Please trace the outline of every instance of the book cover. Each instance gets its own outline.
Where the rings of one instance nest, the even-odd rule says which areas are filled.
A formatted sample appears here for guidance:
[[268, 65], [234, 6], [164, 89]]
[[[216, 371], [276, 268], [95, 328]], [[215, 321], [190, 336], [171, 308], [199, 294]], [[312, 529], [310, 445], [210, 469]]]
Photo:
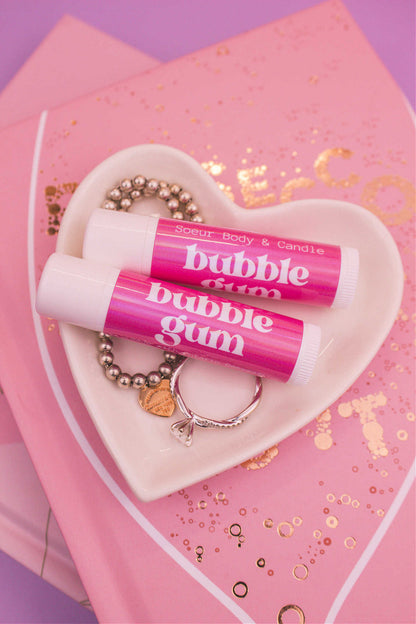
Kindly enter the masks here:
[[[30, 57], [0, 95], [0, 113], [1, 127], [6, 127], [39, 113], [46, 107], [53, 107], [119, 80], [126, 78], [156, 66], [158, 62], [148, 56], [71, 16], [64, 16]], [[71, 557], [25, 446], [5, 394], [0, 392], [0, 461], [2, 466], [0, 484], [0, 549], [78, 601], [83, 603], [88, 600]], [[31, 97], [26, 97], [29, 88]]]

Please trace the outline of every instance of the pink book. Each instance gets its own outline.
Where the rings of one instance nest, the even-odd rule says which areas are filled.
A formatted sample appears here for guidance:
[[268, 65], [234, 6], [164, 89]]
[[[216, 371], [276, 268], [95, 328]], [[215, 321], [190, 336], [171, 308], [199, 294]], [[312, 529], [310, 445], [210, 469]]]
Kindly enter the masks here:
[[[377, 561], [378, 547], [414, 480], [414, 408], [412, 391], [411, 333], [414, 279], [411, 248], [414, 201], [414, 127], [403, 97], [340, 2], [328, 2], [77, 100], [1, 132], [2, 169], [9, 180], [3, 206], [13, 206], [17, 182], [22, 192], [18, 219], [5, 219], [1, 237], [3, 305], [0, 309], [3, 348], [0, 358], [0, 375], [23, 436], [99, 621], [178, 622], [283, 621], [288, 610], [301, 621], [396, 621], [390, 601], [381, 593], [369, 605], [361, 596], [385, 584], [385, 574], [396, 591], [403, 591], [403, 576], [413, 588], [414, 568], [395, 575]], [[235, 448], [244, 436], [246, 450], [267, 441], [267, 423], [279, 417], [279, 401], [266, 392], [257, 424], [254, 416], [235, 433], [200, 431], [190, 449], [169, 441], [169, 425], [138, 409], [126, 440], [125, 410], [113, 409], [109, 430], [124, 434], [110, 440], [98, 413], [88, 414], [74, 383], [55, 319], [40, 319], [33, 310], [36, 287], [46, 258], [54, 251], [61, 218], [77, 184], [103, 159], [133, 145], [154, 143], [176, 148], [193, 157], [240, 207], [241, 223], [256, 219], [260, 228], [268, 207], [275, 205], [276, 220], [286, 227], [281, 215], [299, 231], [328, 226], [330, 211], [322, 224], [322, 207], [348, 202], [364, 206], [355, 225], [357, 241], [369, 223], [375, 237], [360, 246], [364, 269], [381, 239], [398, 244], [406, 277], [403, 299], [392, 330], [357, 379], [298, 432], [235, 465]], [[355, 358], [389, 308], [389, 293], [383, 293], [383, 283], [391, 285], [389, 267], [381, 262], [360, 286], [360, 298], [369, 290], [378, 304], [360, 312], [369, 334], [336, 336], [337, 357], [331, 360], [331, 345], [327, 345], [324, 393], [331, 389], [332, 371]], [[167, 489], [175, 475], [217, 445], [216, 476], [181, 475], [185, 486], [151, 502], [141, 502], [132, 490], [131, 466], [118, 451], [135, 440], [139, 430], [150, 447], [138, 446], [135, 480], [151, 493], [162, 473]], [[164, 441], [177, 460], [169, 466], [159, 447], [152, 447], [151, 435]], [[413, 546], [413, 527], [399, 526], [410, 550]], [[413, 619], [411, 599], [402, 601], [402, 618]], [[89, 393], [74, 367], [76, 349], [71, 342], [71, 363], [80, 388]], [[289, 202], [317, 197], [331, 202], [298, 204]], [[78, 359], [79, 368], [88, 376], [89, 360]], [[215, 211], [215, 206], [206, 206], [206, 221]], [[147, 359], [157, 364], [160, 358], [151, 351]], [[77, 344], [95, 341], [86, 333]], [[16, 386], [17, 371], [27, 382]], [[231, 216], [217, 209], [217, 220]]]
[[[50, 33], [0, 95], [0, 117], [3, 128], [40, 112], [45, 108], [53, 107], [118, 80], [123, 79], [156, 66], [157, 62], [131, 47], [70, 16], [65, 16]], [[1, 433], [0, 460], [7, 478], [1, 481], [0, 496], [0, 548], [79, 602], [85, 602], [87, 598], [69, 552], [30, 459], [4, 393], [0, 397], [0, 429]], [[31, 84], [31, 98], [26, 98], [27, 84]], [[73, 40], [78, 43], [74, 49]]]
[[[122, 42], [104, 33], [74, 17], [66, 15], [56, 25], [1, 93], [0, 100], [0, 112], [1, 128], [25, 119], [44, 109], [58, 106], [78, 97], [119, 80], [123, 80], [158, 65], [158, 61]], [[26, 97], [28, 85], [30, 85], [30, 98]]]

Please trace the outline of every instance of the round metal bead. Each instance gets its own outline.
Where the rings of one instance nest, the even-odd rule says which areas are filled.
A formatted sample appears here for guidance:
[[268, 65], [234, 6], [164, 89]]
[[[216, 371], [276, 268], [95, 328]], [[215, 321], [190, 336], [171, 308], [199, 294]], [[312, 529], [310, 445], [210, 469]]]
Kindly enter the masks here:
[[128, 388], [130, 387], [131, 383], [131, 376], [127, 373], [121, 373], [117, 379], [117, 386], [123, 389]]
[[178, 356], [176, 353], [165, 351], [164, 354], [164, 358], [166, 362], [172, 364], [176, 362], [178, 358]]
[[118, 206], [118, 205], [115, 201], [108, 199], [103, 202], [102, 207], [103, 208], [107, 210], [116, 210]]
[[172, 370], [172, 366], [169, 363], [165, 362], [159, 366], [159, 372], [162, 376], [162, 377], [166, 378], [170, 377], [171, 374], [173, 369]]
[[155, 179], [150, 179], [147, 183], [145, 188], [144, 191], [146, 195], [151, 195], [155, 194], [158, 191], [159, 187], [159, 182]]
[[120, 208], [123, 210], [127, 210], [131, 207], [132, 203], [132, 200], [126, 197], [124, 197], [120, 202]]
[[173, 195], [179, 195], [182, 189], [181, 188], [178, 184], [173, 183], [173, 184], [170, 185], [170, 190]]
[[122, 180], [119, 185], [121, 191], [124, 192], [129, 192], [132, 190], [133, 186], [132, 182], [130, 179], [126, 178]]
[[107, 378], [111, 380], [112, 381], [116, 381], [120, 374], [121, 374], [121, 370], [119, 366], [115, 364], [111, 364], [111, 365], [107, 367], [105, 373]]
[[146, 382], [146, 377], [145, 375], [140, 373], [136, 373], [136, 374], [132, 376], [131, 382], [131, 386], [135, 389], [138, 390], [145, 386]]
[[171, 198], [171, 194], [169, 188], [167, 187], [164, 187], [160, 188], [157, 194], [159, 198], [165, 201], [169, 200]]
[[147, 181], [145, 177], [141, 175], [138, 175], [134, 177], [132, 181], [135, 188], [140, 190], [144, 188], [146, 184]]
[[179, 206], [179, 202], [176, 198], [172, 198], [167, 201], [167, 206], [169, 210], [173, 212], [173, 211], [178, 210]]
[[150, 387], [154, 387], [160, 384], [162, 378], [161, 374], [157, 371], [151, 371], [147, 376], [147, 382]]
[[198, 208], [195, 203], [189, 203], [185, 208], [186, 215], [187, 214], [192, 216], [198, 213]]
[[98, 349], [99, 352], [111, 351], [113, 347], [113, 342], [109, 337], [99, 338]]
[[181, 203], [186, 204], [187, 204], [192, 201], [192, 197], [190, 193], [186, 191], [182, 191], [179, 195], [178, 198]]
[[98, 338], [101, 339], [106, 338], [110, 338], [112, 337], [108, 334], [104, 332], [99, 332], [98, 334]]
[[196, 214], [192, 216], [190, 220], [193, 222], [198, 223], [203, 223], [204, 221], [204, 220], [201, 215], [197, 214]]
[[129, 194], [130, 198], [134, 201], [138, 200], [141, 196], [142, 194], [140, 190], [138, 189], [133, 189]]
[[121, 199], [122, 195], [122, 194], [119, 188], [117, 186], [109, 191], [107, 195], [109, 199], [110, 199], [117, 202], [118, 201]]
[[159, 186], [160, 188], [164, 188], [168, 187], [168, 183], [165, 181], [161, 180], [160, 182], [159, 180]]
[[184, 218], [184, 217], [183, 213], [179, 210], [177, 211], [175, 211], [172, 215], [173, 218], [179, 220], [183, 220]]
[[106, 367], [110, 366], [113, 362], [114, 358], [113, 353], [110, 351], [103, 351], [105, 352], [100, 352], [98, 355], [98, 361], [101, 366]]

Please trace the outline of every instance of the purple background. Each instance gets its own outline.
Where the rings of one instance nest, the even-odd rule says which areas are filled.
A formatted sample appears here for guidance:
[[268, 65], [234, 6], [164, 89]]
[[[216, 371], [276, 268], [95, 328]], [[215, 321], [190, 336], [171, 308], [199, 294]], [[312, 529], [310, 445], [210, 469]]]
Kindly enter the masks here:
[[[160, 0], [63, 0], [0, 0], [0, 90], [4, 87], [63, 15], [70, 14], [136, 47], [161, 61], [170, 60], [242, 32], [317, 4], [315, 0]], [[414, 0], [344, 0], [344, 4], [360, 27], [413, 106], [415, 102], [415, 15]], [[96, 622], [94, 615], [0, 552], [0, 623], [56, 623]]]

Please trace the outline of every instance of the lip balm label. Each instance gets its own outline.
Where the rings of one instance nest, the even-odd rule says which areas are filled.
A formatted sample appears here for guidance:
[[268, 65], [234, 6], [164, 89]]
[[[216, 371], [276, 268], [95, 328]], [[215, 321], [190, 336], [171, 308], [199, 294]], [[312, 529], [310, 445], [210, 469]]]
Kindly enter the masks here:
[[152, 260], [151, 274], [167, 281], [179, 281], [227, 292], [278, 299], [304, 300], [319, 305], [331, 305], [336, 293], [340, 275], [341, 251], [339, 247], [274, 237], [236, 230], [229, 230], [218, 227], [209, 227], [190, 222], [179, 222], [168, 219], [159, 219]]
[[121, 272], [115, 286], [105, 324], [104, 332], [132, 339], [168, 350], [172, 350], [187, 356], [193, 356], [237, 367], [259, 375], [278, 378], [285, 382], [289, 379], [298, 358], [303, 336], [303, 325], [302, 321], [204, 293], [161, 282], [149, 277], [139, 277], [135, 273]]

